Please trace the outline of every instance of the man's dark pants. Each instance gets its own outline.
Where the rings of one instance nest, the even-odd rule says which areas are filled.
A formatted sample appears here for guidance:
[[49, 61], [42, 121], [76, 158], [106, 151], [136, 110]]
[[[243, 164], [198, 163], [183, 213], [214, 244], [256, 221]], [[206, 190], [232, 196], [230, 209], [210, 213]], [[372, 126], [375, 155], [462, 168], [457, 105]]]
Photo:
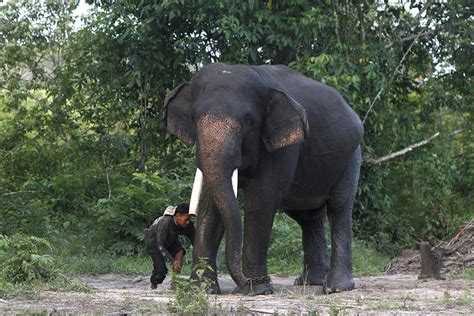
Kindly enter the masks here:
[[[149, 281], [153, 284], [161, 284], [165, 278], [168, 271], [166, 265], [166, 260], [159, 252], [154, 249], [153, 250], [147, 249], [148, 254], [151, 256], [153, 263], [153, 271]], [[182, 248], [177, 245], [173, 245], [168, 250], [173, 257], [177, 256], [176, 255]]]

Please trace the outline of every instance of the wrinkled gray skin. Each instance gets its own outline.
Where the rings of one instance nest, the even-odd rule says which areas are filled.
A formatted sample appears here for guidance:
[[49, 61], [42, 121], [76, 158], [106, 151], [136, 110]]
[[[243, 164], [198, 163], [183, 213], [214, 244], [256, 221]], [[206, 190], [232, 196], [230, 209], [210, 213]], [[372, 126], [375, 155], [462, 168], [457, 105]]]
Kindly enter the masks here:
[[[351, 243], [352, 226], [351, 214], [358, 181], [361, 158], [359, 146], [363, 135], [363, 127], [356, 113], [348, 106], [339, 93], [332, 88], [312, 80], [285, 66], [259, 66], [211, 64], [200, 69], [190, 84], [183, 84], [175, 88], [166, 99], [168, 131], [189, 145], [196, 144], [196, 165], [203, 171], [204, 185], [197, 217], [197, 227], [193, 252], [194, 263], [199, 258], [206, 258], [215, 271], [217, 249], [225, 231], [225, 259], [228, 271], [237, 285], [236, 292], [247, 294], [269, 294], [273, 292], [267, 269], [267, 255], [274, 216], [277, 209], [282, 209], [302, 227], [304, 263], [303, 273], [295, 280], [295, 284], [324, 285], [327, 293], [353, 289]], [[239, 187], [244, 193], [244, 221], [242, 229], [239, 206], [232, 189], [231, 174], [235, 168], [239, 168]], [[331, 228], [332, 252], [329, 265], [326, 243], [324, 221], [327, 214]], [[214, 281], [215, 291], [219, 292], [216, 273], [208, 270], [204, 276]]]

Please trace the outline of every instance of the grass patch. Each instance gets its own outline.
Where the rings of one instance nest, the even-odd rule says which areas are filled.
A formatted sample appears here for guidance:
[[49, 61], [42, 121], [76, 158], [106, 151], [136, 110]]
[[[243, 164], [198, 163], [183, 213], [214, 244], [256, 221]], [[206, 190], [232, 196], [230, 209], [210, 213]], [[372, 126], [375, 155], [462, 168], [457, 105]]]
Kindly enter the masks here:
[[[281, 275], [297, 275], [302, 272], [303, 262], [303, 254], [301, 234], [301, 229], [297, 223], [284, 214], [278, 213], [275, 218], [271, 244], [268, 257], [268, 266], [270, 273]], [[352, 248], [353, 264], [353, 276], [360, 276], [376, 275], [381, 273], [383, 269], [390, 261], [389, 257], [378, 252], [372, 247], [365, 242], [353, 240]], [[328, 232], [327, 238], [329, 252], [330, 250], [330, 236]]]
[[6, 282], [0, 282], [0, 298], [7, 298], [5, 299], [16, 297], [31, 298], [37, 298], [42, 289], [37, 282], [29, 285], [27, 284], [14, 284]]
[[65, 276], [61, 276], [51, 282], [42, 285], [42, 289], [47, 289], [51, 291], [62, 292], [75, 292], [90, 293], [92, 292], [92, 288], [86, 284], [79, 281]]
[[0, 298], [10, 298], [19, 297], [33, 299], [38, 297], [44, 290], [59, 292], [76, 292], [89, 293], [93, 290], [89, 286], [76, 280], [67, 277], [63, 275], [59, 275], [54, 279], [48, 281], [40, 280], [33, 280], [27, 283], [17, 283], [15, 284], [3, 281], [0, 281]]
[[147, 256], [139, 254], [135, 255], [127, 255], [121, 256], [110, 254], [92, 254], [89, 256], [82, 255], [65, 258], [62, 259], [62, 264], [67, 274], [100, 274], [109, 273], [132, 274], [149, 275], [152, 269], [152, 264], [151, 259]]
[[461, 272], [460, 275], [461, 278], [467, 280], [474, 280], [474, 268], [468, 268], [470, 269], [466, 269]]
[[358, 240], [354, 240], [352, 245], [353, 267], [353, 276], [365, 276], [378, 275], [382, 273], [384, 268], [390, 261], [391, 258], [376, 251], [375, 248], [371, 247], [366, 243]]

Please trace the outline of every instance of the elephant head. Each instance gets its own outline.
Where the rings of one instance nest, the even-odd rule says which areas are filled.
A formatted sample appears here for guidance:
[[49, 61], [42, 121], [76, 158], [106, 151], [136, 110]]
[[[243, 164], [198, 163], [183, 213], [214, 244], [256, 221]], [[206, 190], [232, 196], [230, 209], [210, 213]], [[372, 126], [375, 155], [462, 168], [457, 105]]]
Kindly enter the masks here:
[[[255, 67], [239, 65], [211, 64], [201, 69], [195, 76], [190, 84], [181, 84], [171, 91], [165, 101], [165, 106], [167, 113], [167, 130], [189, 146], [196, 144], [196, 152], [197, 178], [202, 177], [220, 214], [225, 227], [226, 250], [225, 261], [229, 272], [235, 283], [241, 288], [247, 281], [241, 270], [242, 226], [238, 201], [236, 197], [236, 180], [232, 181], [232, 173], [236, 177], [236, 170], [242, 171], [251, 168], [255, 168], [258, 162], [259, 151], [265, 150], [270, 152], [303, 141], [309, 130], [308, 122], [304, 108], [281, 88], [268, 85]], [[192, 194], [196, 197], [199, 184], [197, 179]]]

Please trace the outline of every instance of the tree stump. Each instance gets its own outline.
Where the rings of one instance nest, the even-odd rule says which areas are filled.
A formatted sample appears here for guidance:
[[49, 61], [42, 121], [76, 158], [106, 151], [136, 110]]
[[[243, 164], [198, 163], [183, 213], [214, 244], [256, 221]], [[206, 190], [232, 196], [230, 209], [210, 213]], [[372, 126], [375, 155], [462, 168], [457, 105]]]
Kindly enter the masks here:
[[433, 277], [436, 279], [445, 279], [441, 276], [440, 272], [443, 264], [444, 248], [440, 247], [436, 247], [432, 249], [428, 242], [420, 242], [421, 270], [418, 279], [432, 278]]

